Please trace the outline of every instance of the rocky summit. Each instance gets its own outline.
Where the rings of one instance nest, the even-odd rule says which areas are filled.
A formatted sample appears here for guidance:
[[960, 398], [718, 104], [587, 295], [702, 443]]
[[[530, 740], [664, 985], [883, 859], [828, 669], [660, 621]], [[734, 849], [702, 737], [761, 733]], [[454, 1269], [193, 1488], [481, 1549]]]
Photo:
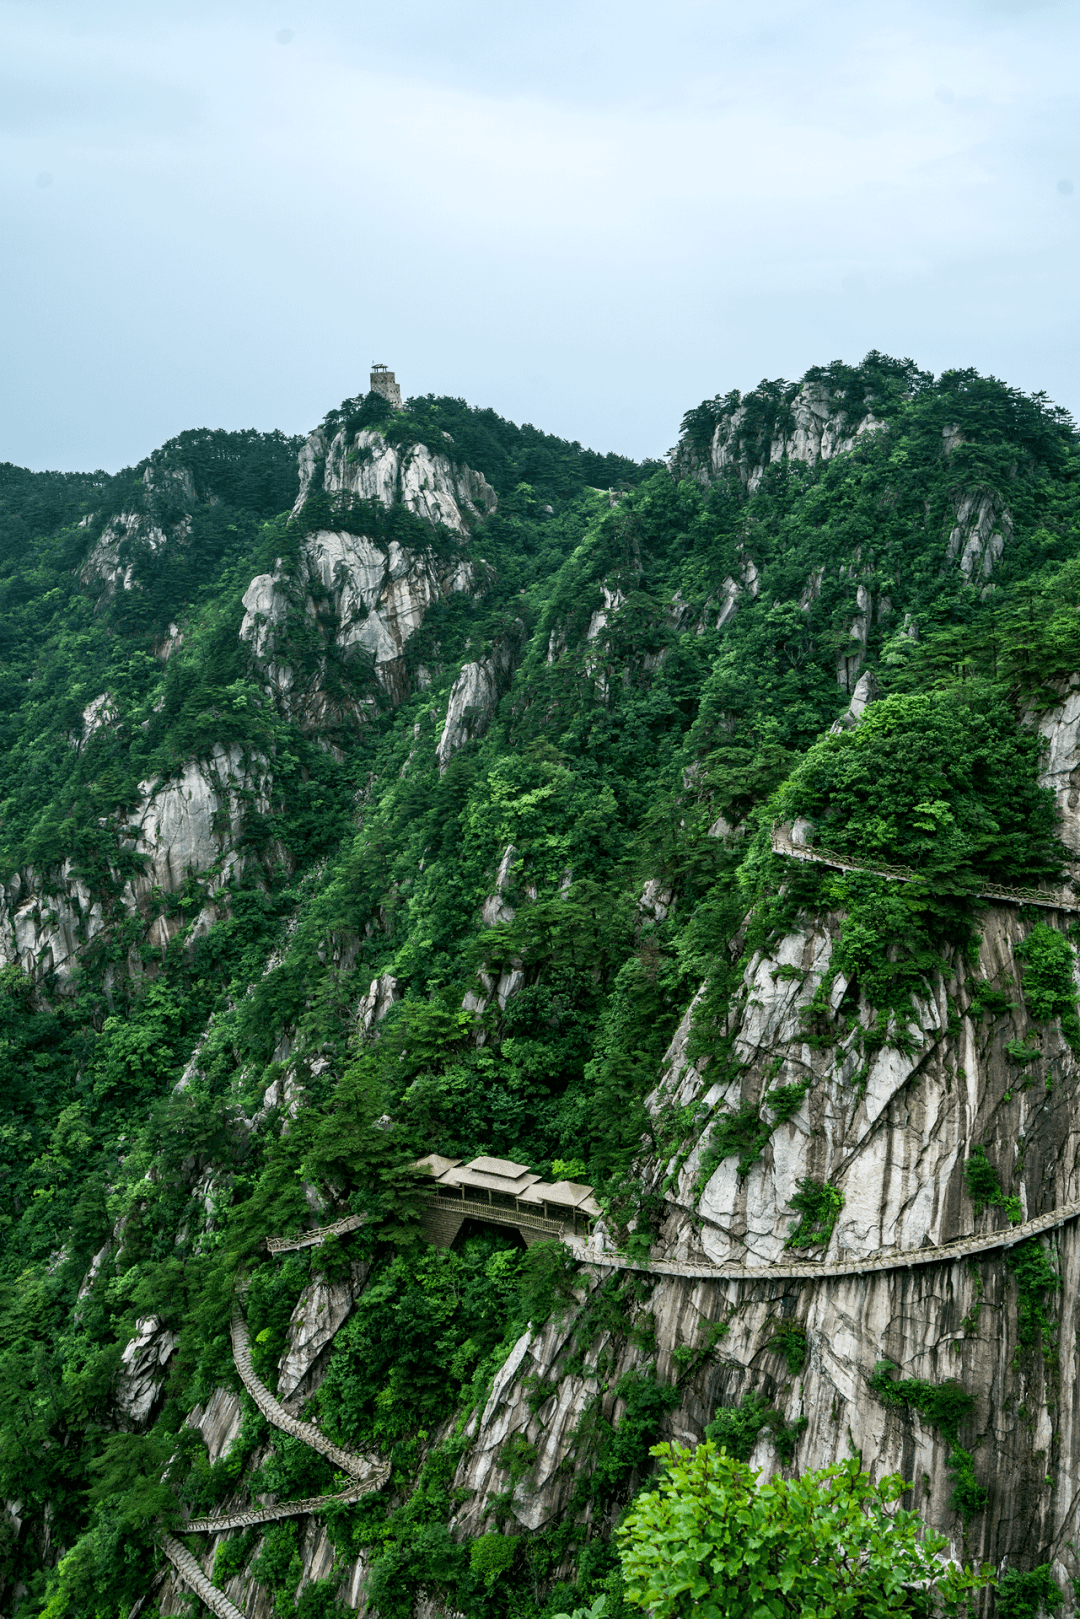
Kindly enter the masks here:
[[[605, 1617], [661, 1610], [631, 1582], [617, 1530], [659, 1485], [657, 1444], [712, 1445], [766, 1478], [792, 1481], [855, 1456], [873, 1483], [901, 1475], [900, 1507], [944, 1537], [943, 1556], [994, 1576], [973, 1602], [1004, 1619], [1074, 1611], [1080, 1586], [1080, 1124], [1080, 444], [1064, 412], [973, 370], [934, 375], [875, 353], [700, 403], [663, 462], [600, 453], [447, 397], [409, 398], [385, 366], [306, 437], [195, 429], [118, 475], [0, 471], [0, 871], [1, 1611], [21, 1619], [131, 1619], [205, 1612], [252, 1619]], [[930, 1613], [925, 1589], [909, 1584], [888, 1611]]]

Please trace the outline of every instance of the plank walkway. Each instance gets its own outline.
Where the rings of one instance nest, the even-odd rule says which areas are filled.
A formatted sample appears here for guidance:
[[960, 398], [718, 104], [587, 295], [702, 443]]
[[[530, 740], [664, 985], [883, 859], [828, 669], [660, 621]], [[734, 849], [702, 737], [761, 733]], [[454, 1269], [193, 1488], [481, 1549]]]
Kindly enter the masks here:
[[347, 1216], [326, 1226], [315, 1228], [295, 1238], [281, 1238], [268, 1236], [265, 1240], [267, 1249], [273, 1254], [322, 1245], [329, 1237], [344, 1234], [359, 1228], [366, 1222], [367, 1216], [363, 1214]]
[[[890, 1251], [862, 1259], [820, 1262], [801, 1260], [762, 1265], [712, 1264], [673, 1260], [632, 1261], [623, 1254], [591, 1247], [587, 1240], [564, 1233], [562, 1239], [580, 1262], [602, 1268], [631, 1270], [650, 1274], [720, 1281], [824, 1280], [953, 1262], [981, 1253], [1008, 1248], [1062, 1226], [1080, 1216], [1080, 1198], [1015, 1226], [933, 1247]], [[237, 1305], [231, 1323], [232, 1349], [238, 1372], [257, 1406], [271, 1424], [321, 1452], [352, 1477], [353, 1482], [340, 1493], [191, 1520], [188, 1531], [213, 1533], [247, 1527], [314, 1512], [334, 1503], [351, 1501], [363, 1494], [381, 1488], [390, 1475], [390, 1463], [354, 1455], [333, 1444], [316, 1426], [290, 1416], [257, 1376], [252, 1365], [246, 1324]], [[173, 1536], [163, 1536], [162, 1548], [182, 1579], [193, 1588], [218, 1619], [246, 1619], [242, 1612], [204, 1575], [195, 1558]], [[308, 1233], [300, 1245], [309, 1246], [342, 1229], [347, 1222]], [[364, 1217], [349, 1216], [347, 1229], [355, 1229]]]
[[249, 1527], [290, 1517], [299, 1516], [318, 1511], [332, 1504], [352, 1502], [378, 1486], [369, 1482], [356, 1481], [340, 1493], [274, 1504], [261, 1508], [240, 1509], [220, 1516], [192, 1519], [185, 1527], [185, 1532], [202, 1532], [215, 1533], [238, 1527]]
[[858, 1260], [820, 1262], [808, 1261], [782, 1261], [768, 1265], [711, 1264], [688, 1261], [633, 1261], [618, 1253], [592, 1248], [579, 1238], [564, 1239], [580, 1262], [599, 1266], [696, 1279], [729, 1280], [751, 1280], [823, 1279], [861, 1275], [939, 1263], [947, 1263], [989, 1251], [1007, 1248], [1061, 1226], [1080, 1216], [1080, 1198], [1044, 1214], [1000, 1231], [962, 1238], [947, 1244], [886, 1252]]
[[[844, 871], [864, 872], [897, 881], [926, 883], [930, 881], [945, 889], [949, 885], [941, 879], [906, 867], [874, 862], [823, 848], [812, 847], [792, 842], [790, 826], [776, 825], [772, 828], [771, 845], [774, 853], [808, 862], [821, 864]], [[1080, 912], [1080, 899], [1070, 891], [1029, 888], [1013, 888], [987, 883], [975, 891], [957, 887], [956, 892], [971, 893], [973, 897], [1020, 905], [1033, 905], [1049, 909]]]
[[389, 1475], [389, 1464], [380, 1460], [352, 1454], [335, 1445], [315, 1425], [290, 1416], [257, 1376], [252, 1365], [246, 1325], [238, 1307], [234, 1307], [231, 1328], [231, 1337], [234, 1360], [243, 1382], [261, 1412], [272, 1425], [300, 1440], [328, 1458], [343, 1471], [370, 1490], [378, 1489]]
[[223, 1592], [206, 1577], [195, 1557], [173, 1536], [167, 1534], [162, 1537], [161, 1544], [166, 1556], [182, 1578], [219, 1619], [246, 1619], [246, 1615], [227, 1598]]

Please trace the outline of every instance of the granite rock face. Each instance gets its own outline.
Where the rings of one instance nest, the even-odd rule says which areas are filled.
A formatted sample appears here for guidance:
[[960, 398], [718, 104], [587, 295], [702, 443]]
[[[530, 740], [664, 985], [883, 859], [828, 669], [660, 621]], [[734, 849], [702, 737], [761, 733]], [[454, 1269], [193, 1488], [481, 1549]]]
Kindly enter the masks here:
[[130, 1340], [123, 1351], [121, 1367], [115, 1381], [115, 1398], [119, 1410], [132, 1426], [142, 1427], [147, 1424], [160, 1393], [166, 1366], [178, 1342], [177, 1334], [164, 1327], [156, 1315], [141, 1319], [137, 1324], [135, 1337]]
[[[448, 558], [431, 549], [411, 550], [394, 541], [384, 544], [362, 534], [322, 529], [307, 537], [291, 575], [279, 563], [272, 573], [255, 576], [244, 595], [240, 638], [250, 646], [255, 667], [275, 699], [307, 728], [318, 732], [329, 720], [345, 718], [360, 724], [378, 699], [401, 702], [414, 686], [403, 654], [433, 604], [457, 592], [472, 592], [484, 586], [485, 567], [454, 553]], [[359, 676], [356, 695], [343, 703], [327, 696], [324, 655], [314, 676], [303, 679], [290, 656], [289, 639], [294, 624], [315, 628], [328, 655], [332, 647]], [[375, 688], [365, 693], [362, 676], [370, 670]]]
[[425, 521], [443, 526], [464, 538], [482, 517], [495, 511], [498, 497], [483, 475], [422, 444], [401, 447], [389, 444], [380, 432], [366, 428], [349, 436], [343, 428], [332, 436], [322, 427], [310, 434], [300, 453], [300, 488], [293, 514], [298, 516], [310, 494], [319, 490], [336, 499], [373, 500], [387, 508], [399, 503]]
[[712, 482], [731, 467], [751, 493], [756, 490], [767, 467], [785, 458], [813, 465], [852, 450], [860, 436], [882, 428], [870, 405], [839, 396], [823, 381], [807, 381], [799, 388], [790, 405], [787, 422], [764, 441], [747, 437], [748, 407], [746, 400], [719, 414], [708, 449], [702, 454], [683, 440], [675, 453], [671, 467], [677, 476], [690, 476], [702, 483]]
[[[800, 1471], [861, 1451], [875, 1478], [897, 1470], [914, 1483], [909, 1503], [949, 1536], [954, 1556], [1026, 1565], [1049, 1558], [1064, 1588], [1077, 1573], [1075, 1505], [1080, 1496], [1080, 1443], [1074, 1397], [1080, 1346], [1072, 1327], [1080, 1307], [1080, 1222], [1038, 1241], [1061, 1282], [1038, 1296], [1052, 1323], [1052, 1343], [1026, 1323], [1015, 1270], [1002, 1250], [964, 1261], [818, 1281], [769, 1279], [797, 1220], [790, 1198], [807, 1179], [837, 1187], [845, 1201], [827, 1241], [800, 1251], [800, 1258], [830, 1260], [912, 1249], [1006, 1226], [1002, 1208], [974, 1208], [963, 1165], [980, 1144], [1026, 1219], [1080, 1196], [1080, 1062], [1055, 1024], [1035, 1024], [1025, 1008], [1017, 946], [1033, 924], [1016, 906], [986, 909], [977, 961], [956, 960], [950, 980], [928, 980], [899, 1046], [882, 1047], [867, 1061], [855, 1049], [871, 1009], [835, 976], [826, 1014], [809, 1029], [806, 1010], [828, 974], [843, 916], [816, 917], [749, 960], [729, 1013], [730, 1057], [720, 1073], [688, 1056], [694, 1002], [676, 1033], [649, 1104], [662, 1150], [639, 1167], [667, 1205], [652, 1257], [760, 1265], [760, 1281], [646, 1277], [618, 1338], [588, 1324], [596, 1290], [613, 1272], [585, 1270], [577, 1303], [560, 1319], [522, 1337], [498, 1373], [454, 1483], [473, 1492], [456, 1519], [460, 1533], [492, 1529], [495, 1500], [510, 1486], [507, 1443], [536, 1458], [513, 1482], [512, 1511], [517, 1524], [534, 1529], [559, 1521], [575, 1486], [568, 1460], [596, 1420], [619, 1421], [619, 1379], [654, 1365], [661, 1380], [682, 1375], [680, 1406], [664, 1421], [662, 1437], [697, 1442], [716, 1409], [762, 1393], [790, 1424], [804, 1422], [793, 1456]], [[942, 1433], [917, 1415], [882, 1404], [868, 1382], [883, 1359], [905, 1378], [960, 1383], [975, 1402], [959, 1433], [988, 1501], [967, 1526], [950, 1503], [955, 1483]], [[803, 1091], [796, 1112], [769, 1132], [758, 1159], [739, 1173], [737, 1156], [709, 1157], [710, 1135], [723, 1115], [748, 1105], [768, 1116], [768, 1095], [785, 1084]], [[1045, 781], [1057, 790], [1073, 845], [1080, 845], [1075, 787], [1080, 698], [1073, 689], [1040, 726], [1051, 747]], [[1008, 1011], [985, 1015], [971, 992], [977, 979], [1003, 992]], [[785, 1466], [767, 1429], [757, 1443], [751, 1464], [772, 1472]], [[781, 1349], [793, 1328], [805, 1336], [805, 1364], [793, 1373]], [[1018, 1043], [1039, 1056], [1019, 1067], [1012, 1053]], [[692, 1349], [701, 1361], [687, 1376], [681, 1369]]]
[[[217, 897], [241, 862], [237, 847], [248, 812], [265, 813], [269, 806], [269, 775], [265, 759], [246, 759], [238, 748], [215, 746], [208, 758], [189, 760], [177, 776], [140, 783], [140, 801], [117, 823], [122, 847], [142, 858], [142, 870], [122, 885], [118, 904], [121, 917], [144, 917], [148, 943], [165, 948], [181, 923], [162, 914], [154, 903], [154, 892], [175, 893], [191, 875], [202, 880], [207, 900], [196, 919], [191, 938], [201, 937], [224, 911]], [[68, 860], [53, 871], [19, 870], [3, 890], [0, 905], [0, 965], [16, 964], [33, 979], [55, 971], [62, 989], [71, 982], [81, 951], [114, 921]]]

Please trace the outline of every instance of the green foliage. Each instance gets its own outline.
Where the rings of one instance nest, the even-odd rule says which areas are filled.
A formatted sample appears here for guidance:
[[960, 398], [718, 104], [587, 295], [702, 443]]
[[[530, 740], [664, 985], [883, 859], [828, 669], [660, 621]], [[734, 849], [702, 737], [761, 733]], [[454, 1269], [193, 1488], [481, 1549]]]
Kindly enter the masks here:
[[789, 1423], [764, 1395], [751, 1391], [744, 1398], [740, 1406], [719, 1408], [705, 1430], [707, 1439], [724, 1448], [740, 1461], [748, 1461], [761, 1433], [767, 1430], [771, 1435], [782, 1461], [789, 1466], [801, 1434], [807, 1425], [807, 1418], [800, 1417]]
[[961, 1424], [974, 1408], [974, 1398], [955, 1379], [938, 1384], [918, 1379], [900, 1379], [895, 1376], [897, 1369], [890, 1361], [880, 1361], [869, 1381], [870, 1388], [886, 1405], [906, 1407], [917, 1411], [929, 1425], [936, 1427], [950, 1444], [957, 1444]]
[[985, 1147], [977, 1144], [964, 1166], [964, 1176], [966, 1188], [975, 1206], [975, 1216], [980, 1215], [985, 1207], [999, 1207], [1004, 1210], [1011, 1224], [1019, 1224], [1022, 1220], [1022, 1207], [1019, 1197], [1006, 1195], [1001, 1187], [998, 1173], [987, 1157]]
[[1077, 1016], [1076, 990], [1074, 980], [1075, 950], [1065, 936], [1045, 923], [1039, 922], [1016, 947], [1015, 956], [1026, 964], [1023, 979], [1024, 1000], [1033, 1019], [1042, 1023], [1060, 1016], [1062, 1029], [1074, 1054], [1080, 1054], [1080, 1020]]
[[788, 1372], [793, 1376], [799, 1375], [803, 1370], [809, 1354], [809, 1341], [805, 1328], [795, 1321], [783, 1319], [774, 1319], [769, 1323], [773, 1330], [768, 1341], [770, 1346], [776, 1345], [784, 1356]]
[[962, 1517], [965, 1525], [986, 1506], [988, 1491], [976, 1481], [972, 1456], [958, 1444], [960, 1427], [974, 1408], [974, 1397], [953, 1379], [939, 1384], [919, 1379], [901, 1379], [896, 1376], [897, 1368], [888, 1360], [878, 1362], [868, 1382], [875, 1395], [887, 1405], [917, 1411], [924, 1420], [942, 1434], [949, 1446], [949, 1467], [954, 1483], [950, 1504]]
[[786, 1246], [797, 1249], [824, 1245], [828, 1243], [844, 1203], [843, 1193], [828, 1183], [805, 1178], [798, 1180], [798, 1189], [788, 1201], [799, 1213], [801, 1219], [790, 1228]]
[[469, 1549], [469, 1563], [470, 1571], [481, 1578], [488, 1589], [512, 1568], [519, 1549], [516, 1536], [489, 1533], [482, 1535], [472, 1542]]
[[[32, 1612], [123, 1619], [143, 1594], [157, 1526], [175, 1510], [158, 1488], [166, 1456], [173, 1500], [204, 1511], [258, 1482], [280, 1494], [321, 1489], [327, 1474], [305, 1449], [272, 1438], [252, 1408], [230, 1453], [212, 1467], [185, 1415], [235, 1380], [227, 1323], [241, 1268], [257, 1365], [271, 1374], [309, 1259], [270, 1259], [263, 1238], [360, 1209], [367, 1225], [317, 1255], [332, 1280], [371, 1267], [357, 1308], [337, 1338], [315, 1413], [342, 1441], [391, 1455], [392, 1492], [326, 1515], [339, 1553], [369, 1560], [373, 1606], [406, 1619], [419, 1588], [457, 1612], [522, 1613], [576, 1560], [576, 1596], [627, 1619], [625, 1591], [601, 1534], [650, 1466], [648, 1450], [678, 1396], [645, 1365], [611, 1404], [618, 1346], [654, 1344], [647, 1283], [584, 1285], [567, 1250], [463, 1232], [458, 1251], [433, 1255], [418, 1242], [417, 1155], [494, 1153], [595, 1185], [620, 1241], [647, 1251], [666, 1207], [636, 1170], [644, 1154], [679, 1164], [704, 1131], [703, 1097], [654, 1115], [644, 1105], [687, 1004], [703, 983], [688, 1054], [726, 1097], [702, 1170], [732, 1156], [744, 1176], [808, 1094], [801, 1081], [741, 1097], [734, 1034], [751, 954], [826, 912], [840, 929], [830, 973], [805, 1008], [805, 1038], [821, 1048], [853, 1038], [859, 1076], [880, 1044], [913, 1045], [907, 1020], [929, 981], [972, 947], [981, 881], [1053, 881], [1059, 856], [1033, 729], [1016, 725], [1017, 704], [1039, 710], [1080, 664], [1080, 484], [1074, 435], [1047, 404], [966, 372], [931, 380], [907, 362], [877, 356], [814, 373], [854, 420], [870, 407], [885, 427], [820, 466], [769, 465], [751, 494], [734, 469], [709, 487], [436, 398], [395, 413], [376, 395], [347, 400], [327, 425], [431, 445], [489, 477], [500, 505], [468, 541], [476, 582], [433, 603], [405, 650], [393, 704], [365, 657], [342, 653], [328, 595], [304, 610], [299, 551], [306, 531], [347, 520], [379, 545], [422, 549], [440, 569], [460, 560], [460, 541], [399, 505], [338, 510], [317, 494], [294, 523], [295, 444], [279, 435], [187, 433], [117, 477], [0, 471], [0, 859], [13, 907], [32, 897], [63, 926], [74, 882], [97, 931], [72, 977], [0, 975], [0, 1389], [0, 1496], [22, 1502], [23, 1532], [0, 1549], [6, 1598], [21, 1581]], [[449, 1531], [460, 1430], [525, 1325], [573, 1313], [569, 1373], [598, 1379], [566, 1464], [574, 1483], [564, 1520], [517, 1548], [521, 1563], [488, 1586]], [[133, 829], [147, 798], [218, 749], [233, 750], [248, 783], [216, 817], [217, 867], [147, 894]], [[808, 813], [820, 842], [917, 867], [925, 882], [904, 885], [782, 861], [768, 849], [769, 797]], [[119, 1436], [114, 1377], [135, 1322], [152, 1314], [178, 1335], [145, 1436]], [[959, 499], [977, 487], [1013, 524], [989, 593], [943, 559]], [[436, 754], [449, 688], [462, 664], [497, 654], [501, 700], [487, 730], [441, 767]], [[275, 630], [275, 659], [294, 673], [288, 699], [268, 687], [238, 635], [246, 587], [276, 564], [290, 610]], [[689, 425], [702, 444], [738, 405], [734, 449], [755, 458], [790, 419], [795, 384], [777, 382], [709, 407]], [[846, 705], [836, 661], [849, 655], [858, 584], [872, 597], [864, 655], [887, 695], [850, 736], [818, 741]], [[1063, 936], [1033, 932], [1023, 979], [1028, 1011], [1072, 1029]], [[115, 542], [132, 588], [105, 590], [84, 567], [111, 517], [125, 510], [143, 525]], [[292, 1619], [295, 1525], [262, 1547], [275, 1602]], [[1023, 1264], [1021, 1330], [1046, 1344], [1048, 1281]], [[361, 1035], [356, 1009], [374, 979], [389, 977], [398, 1002]], [[967, 1513], [978, 1487], [969, 1454], [952, 1445], [955, 1498]], [[764, 1339], [798, 1375], [806, 1340], [788, 1327]], [[712, 1352], [717, 1324], [674, 1362], [685, 1385]], [[332, 1592], [315, 1584], [295, 1606], [304, 1616], [332, 1611]], [[481, 915], [510, 846], [496, 925]], [[82, 713], [102, 697], [112, 718], [87, 736]], [[509, 1480], [527, 1478], [527, 1446], [507, 1455]], [[733, 1410], [748, 1432], [762, 1414], [758, 1398]], [[558, 1385], [552, 1377], [529, 1392], [539, 1412]], [[1000, 992], [977, 992], [988, 1014], [1009, 1009]]]
[[1057, 835], [1056, 809], [1051, 791], [1035, 785], [1040, 746], [1038, 738], [1021, 728], [1013, 711], [989, 683], [972, 683], [935, 693], [890, 696], [871, 706], [859, 727], [816, 743], [775, 801], [778, 815], [784, 819], [809, 818], [822, 847], [908, 867], [924, 874], [931, 891], [947, 883], [960, 891], [982, 879], [1019, 885], [1058, 878], [1067, 854]]
[[755, 1162], [761, 1159], [764, 1147], [771, 1133], [771, 1126], [761, 1118], [758, 1109], [749, 1103], [745, 1103], [737, 1110], [728, 1110], [719, 1114], [711, 1129], [706, 1148], [702, 1155], [699, 1181], [702, 1185], [709, 1179], [717, 1166], [727, 1157], [738, 1155], [737, 1173], [741, 1178], [746, 1175]]
[[1005, 1251], [1005, 1263], [1016, 1282], [1018, 1291], [1018, 1337], [1021, 1348], [1028, 1350], [1039, 1347], [1047, 1361], [1056, 1357], [1057, 1324], [1046, 1308], [1045, 1298], [1061, 1287], [1061, 1279], [1054, 1267], [1050, 1254], [1038, 1238], [1031, 1238]]
[[1062, 1605], [1063, 1595], [1053, 1576], [1051, 1564], [1047, 1563], [1026, 1571], [1009, 1568], [998, 1578], [996, 1596], [996, 1611], [1001, 1619], [1038, 1619], [1041, 1614], [1051, 1614]]
[[989, 1572], [937, 1561], [947, 1539], [924, 1529], [917, 1514], [894, 1509], [906, 1486], [898, 1474], [873, 1485], [855, 1458], [792, 1480], [776, 1477], [764, 1484], [739, 1460], [708, 1442], [692, 1450], [665, 1444], [654, 1449], [665, 1465], [658, 1488], [639, 1497], [617, 1532], [628, 1600], [660, 1619], [694, 1615], [704, 1619], [743, 1619], [750, 1610], [774, 1616], [814, 1614], [820, 1619], [871, 1618], [910, 1610], [910, 1586], [918, 1585], [926, 1591], [927, 1609], [952, 1615], [966, 1610], [977, 1592], [989, 1583]]

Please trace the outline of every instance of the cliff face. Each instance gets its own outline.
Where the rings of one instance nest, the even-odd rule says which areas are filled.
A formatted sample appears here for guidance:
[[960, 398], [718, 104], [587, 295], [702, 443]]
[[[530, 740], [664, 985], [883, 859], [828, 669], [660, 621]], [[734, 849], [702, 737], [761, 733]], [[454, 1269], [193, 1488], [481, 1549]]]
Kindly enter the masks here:
[[[758, 394], [715, 402], [712, 412], [714, 425], [707, 439], [683, 440], [673, 456], [673, 471], [705, 483], [719, 478], [729, 469], [751, 493], [757, 489], [767, 467], [787, 459], [811, 465], [851, 452], [860, 436], [878, 430], [884, 424], [874, 415], [872, 398], [846, 397], [846, 391], [816, 379], [795, 387], [783, 384], [779, 400], [772, 399], [764, 384]], [[760, 402], [772, 407], [761, 421], [756, 420], [753, 406]]]
[[[1010, 1566], [1050, 1555], [1062, 1584], [1076, 1572], [1070, 1541], [1080, 1476], [1073, 1394], [1077, 1350], [1069, 1324], [1080, 1301], [1080, 1229], [1065, 1224], [1047, 1250], [1058, 1277], [1046, 1341], [1032, 1323], [1022, 1284], [1002, 1253], [917, 1269], [905, 1264], [873, 1276], [770, 1280], [768, 1271], [794, 1257], [788, 1244], [798, 1220], [791, 1199], [809, 1181], [836, 1187], [844, 1202], [832, 1230], [804, 1254], [822, 1263], [860, 1259], [1008, 1227], [1002, 1207], [976, 1209], [965, 1181], [964, 1164], [983, 1146], [1025, 1220], [1080, 1198], [1076, 1109], [1080, 1061], [1059, 1030], [1036, 1024], [1023, 1003], [1016, 949], [1031, 926], [1014, 905], [985, 912], [977, 960], [957, 960], [955, 978], [933, 980], [915, 1010], [903, 1051], [889, 1045], [865, 1065], [855, 1049], [873, 1014], [864, 998], [841, 1017], [847, 980], [836, 977], [827, 1014], [838, 1031], [829, 1039], [806, 1018], [828, 968], [843, 916], [825, 915], [752, 956], [730, 1005], [731, 1077], [712, 1083], [710, 1067], [686, 1057], [696, 1000], [679, 1025], [648, 1103], [658, 1135], [677, 1144], [671, 1156], [641, 1161], [642, 1178], [664, 1201], [651, 1259], [761, 1267], [761, 1281], [647, 1278], [619, 1337], [595, 1332], [583, 1361], [579, 1350], [589, 1302], [519, 1341], [495, 1380], [455, 1482], [474, 1493], [457, 1522], [477, 1534], [506, 1483], [507, 1445], [533, 1445], [536, 1463], [512, 1483], [516, 1521], [532, 1531], [557, 1522], [574, 1490], [574, 1439], [595, 1413], [619, 1422], [619, 1381], [651, 1364], [681, 1386], [679, 1404], [663, 1424], [663, 1437], [698, 1443], [713, 1412], [763, 1394], [783, 1419], [779, 1431], [804, 1423], [787, 1455], [778, 1454], [776, 1432], [763, 1430], [750, 1461], [763, 1469], [821, 1467], [858, 1451], [875, 1478], [897, 1470], [914, 1483], [910, 1502], [951, 1537], [954, 1554]], [[937, 1385], [957, 1380], [973, 1399], [958, 1441], [951, 1444], [927, 1421], [884, 1405], [869, 1381], [885, 1359], [905, 1378]], [[743, 1166], [734, 1152], [709, 1173], [708, 1152], [715, 1123], [787, 1085], [803, 1093], [796, 1112], [766, 1135], [757, 1161]], [[1076, 769], [1072, 696], [1040, 722], [1050, 746], [1048, 778], [1063, 794]], [[986, 1507], [966, 1525], [950, 1504], [956, 1481], [949, 1463], [956, 1442], [974, 1455], [974, 1478], [987, 1491]], [[794, 1333], [803, 1347], [803, 1364], [793, 1373], [784, 1355]], [[1009, 1010], [987, 1015], [987, 989]], [[1074, 805], [1065, 824], [1070, 842], [1078, 834]]]
[[482, 518], [494, 512], [498, 504], [496, 494], [482, 474], [450, 460], [448, 455], [421, 443], [401, 447], [388, 443], [382, 433], [369, 427], [350, 434], [345, 427], [332, 434], [324, 427], [310, 434], [300, 453], [300, 488], [293, 514], [297, 516], [311, 495], [319, 490], [328, 496], [375, 501], [387, 509], [398, 502], [427, 522], [441, 525], [463, 536]]

